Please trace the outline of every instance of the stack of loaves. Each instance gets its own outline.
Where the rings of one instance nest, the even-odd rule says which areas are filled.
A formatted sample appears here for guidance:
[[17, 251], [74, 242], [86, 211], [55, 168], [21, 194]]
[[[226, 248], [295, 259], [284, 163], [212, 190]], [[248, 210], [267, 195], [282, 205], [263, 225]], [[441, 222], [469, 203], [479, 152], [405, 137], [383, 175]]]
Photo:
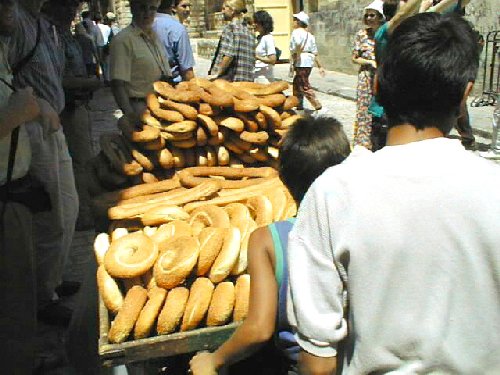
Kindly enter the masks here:
[[[248, 239], [255, 228], [292, 217], [296, 212], [296, 205], [272, 168], [193, 167], [181, 170], [174, 179], [142, 186], [154, 187], [161, 183], [164, 190], [168, 183], [171, 190], [130, 198], [109, 209], [108, 215], [115, 220], [138, 218], [142, 221], [143, 228], [132, 233], [123, 228], [117, 229], [111, 234], [111, 244], [107, 234], [100, 234], [96, 239], [95, 248], [99, 266], [97, 277], [99, 288], [103, 301], [110, 312], [116, 315], [108, 336], [110, 342], [122, 342], [133, 332], [134, 339], [148, 337], [156, 326], [157, 334], [168, 334], [179, 328], [182, 332], [202, 325], [215, 326], [245, 319], [248, 302], [249, 280], [246, 274]], [[124, 197], [137, 191], [137, 186], [120, 192]]]
[[188, 82], [183, 82], [174, 87], [165, 82], [156, 82], [154, 86], [155, 92], [146, 97], [148, 109], [142, 114], [139, 126], [130, 123], [128, 118], [123, 117], [118, 121], [123, 136], [104, 136], [101, 140], [102, 155], [95, 159], [91, 167], [93, 173], [110, 190], [132, 183], [153, 182], [163, 179], [169, 170], [195, 166], [256, 166], [261, 165], [276, 166], [279, 142], [290, 126], [300, 117], [293, 110], [298, 104], [297, 97], [284, 95], [283, 91], [288, 89], [288, 82], [276, 82], [268, 84], [262, 84], [250, 82], [238, 82], [232, 83], [222, 80], [209, 81], [201, 78], [196, 78]]

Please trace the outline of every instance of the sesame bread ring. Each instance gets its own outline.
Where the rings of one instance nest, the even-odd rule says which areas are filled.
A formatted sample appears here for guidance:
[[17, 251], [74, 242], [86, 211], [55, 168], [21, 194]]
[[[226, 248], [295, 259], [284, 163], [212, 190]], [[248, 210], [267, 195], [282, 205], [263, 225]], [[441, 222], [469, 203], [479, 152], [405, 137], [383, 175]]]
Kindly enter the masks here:
[[104, 264], [109, 274], [114, 277], [123, 278], [131, 278], [139, 276], [143, 274], [152, 267], [158, 255], [158, 249], [155, 243], [148, 237], [141, 232], [135, 232], [113, 241], [104, 257]]
[[174, 167], [174, 159], [172, 154], [169, 149], [165, 148], [157, 152], [158, 154], [158, 160], [161, 167], [165, 169], [170, 169]]
[[185, 103], [200, 103], [200, 96], [197, 92], [189, 90], [177, 90], [167, 83], [166, 82], [158, 81], [153, 84], [154, 90], [165, 99], [169, 99], [176, 102]]
[[202, 99], [208, 103], [212, 106], [227, 107], [233, 107], [234, 103], [233, 100], [233, 96], [229, 93], [219, 88], [214, 85], [211, 85], [205, 89], [208, 93], [208, 95], [202, 95]]
[[231, 317], [235, 302], [235, 288], [233, 282], [223, 282], [218, 284], [213, 293], [207, 315], [207, 325], [208, 327], [224, 325]]
[[177, 103], [167, 99], [164, 99], [160, 97], [158, 101], [161, 107], [163, 107], [174, 110], [181, 114], [185, 118], [189, 120], [196, 120], [198, 112], [195, 108], [190, 105], [181, 103]]
[[155, 183], [159, 181], [157, 177], [154, 174], [146, 172], [143, 172], [141, 176], [142, 178], [141, 184], [142, 183], [148, 184], [151, 183]]
[[148, 300], [140, 313], [134, 328], [134, 338], [136, 340], [145, 338], [149, 336], [167, 295], [167, 291], [164, 289], [156, 287], [148, 291]]
[[196, 142], [197, 146], [201, 147], [206, 146], [208, 141], [208, 137], [206, 131], [200, 125], [196, 131]]
[[264, 181], [263, 179], [271, 178], [277, 176], [278, 172], [274, 169], [268, 167], [256, 168], [251, 168], [237, 169], [229, 167], [194, 167], [190, 168], [186, 168], [178, 173], [182, 185], [188, 187], [196, 186], [209, 180], [213, 180], [212, 176], [217, 176], [224, 177], [226, 180], [220, 180], [221, 188], [243, 188], [247, 186], [254, 185]]
[[147, 171], [151, 171], [154, 169], [154, 165], [152, 161], [146, 156], [134, 148], [132, 151], [132, 155], [135, 160], [141, 165], [143, 169]]
[[144, 142], [140, 143], [140, 145], [144, 150], [151, 151], [158, 151], [164, 148], [165, 148], [166, 143], [164, 139], [161, 137], [159, 137], [152, 141]]
[[214, 110], [210, 104], [206, 103], [200, 103], [199, 106], [198, 113], [204, 115], [208, 116], [212, 116], [215, 114]]
[[181, 284], [192, 271], [197, 262], [200, 249], [198, 239], [190, 236], [175, 236], [164, 244], [164, 251], [159, 255], [154, 267], [154, 277], [158, 286], [167, 289], [171, 289]]
[[281, 128], [282, 126], [282, 121], [280, 116], [278, 112], [277, 112], [272, 108], [264, 105], [260, 105], [260, 110], [264, 115], [266, 117], [267, 123], [271, 128], [272, 129]]
[[217, 136], [218, 132], [218, 126], [214, 120], [210, 117], [202, 114], [200, 114], [197, 116], [199, 124], [208, 132], [206, 133], [212, 136]]
[[267, 84], [261, 84], [253, 82], [233, 82], [232, 85], [239, 88], [243, 89], [249, 93], [253, 95], [262, 96], [270, 95], [280, 93], [286, 90], [290, 87], [289, 86], [288, 82], [284, 81], [277, 81]]
[[247, 232], [242, 236], [241, 246], [239, 255], [238, 260], [235, 265], [231, 271], [231, 275], [239, 275], [246, 272], [248, 264], [248, 248], [249, 240], [250, 236], [255, 229], [257, 229], [257, 224], [250, 218], [249, 224], [247, 228]]
[[132, 330], [147, 299], [147, 290], [139, 286], [134, 286], [127, 292], [122, 306], [112, 324], [108, 334], [108, 339], [110, 343], [120, 343], [124, 342]]
[[96, 259], [98, 265], [99, 265], [103, 264], [104, 256], [107, 251], [108, 251], [110, 244], [110, 238], [108, 234], [106, 233], [99, 233], [96, 237], [93, 244], [94, 252]]
[[161, 108], [159, 100], [154, 93], [150, 93], [152, 94], [148, 94], [146, 99], [148, 108], [154, 116], [162, 120], [170, 122], [179, 122], [184, 120], [184, 116], [180, 112], [173, 110], [168, 110]]
[[163, 130], [168, 132], [179, 133], [194, 132], [197, 128], [197, 124], [195, 121], [187, 120], [185, 121], [177, 122], [163, 127]]
[[160, 225], [175, 220], [189, 220], [190, 215], [181, 208], [180, 207], [167, 204], [162, 204], [148, 210], [142, 214], [141, 221], [144, 225], [152, 225], [150, 226]]
[[160, 136], [167, 141], [171, 142], [174, 141], [181, 141], [193, 138], [194, 136], [194, 132], [188, 132], [182, 133], [166, 131], [161, 131], [161, 132]]
[[191, 225], [193, 231], [193, 235], [198, 236], [202, 229], [206, 227], [228, 228], [230, 226], [230, 222], [228, 214], [220, 207], [212, 205], [207, 205], [198, 208], [191, 212], [191, 216], [189, 220], [189, 224]]
[[155, 233], [155, 234], [151, 236], [152, 239], [157, 245], [160, 253], [166, 250], [164, 246], [166, 242], [175, 236], [191, 236], [192, 232], [191, 226], [187, 222], [178, 220], [174, 220], [169, 223], [161, 225]]
[[197, 276], [203, 276], [207, 274], [215, 261], [218, 255], [222, 248], [224, 239], [227, 233], [227, 228], [220, 228], [208, 227], [203, 229], [202, 229], [199, 235], [200, 248], [200, 252], [198, 260], [197, 269]]
[[251, 197], [246, 200], [246, 205], [249, 209], [253, 219], [256, 223], [258, 227], [266, 226], [273, 222], [273, 208], [272, 204], [270, 200], [267, 196], [261, 195], [257, 195], [252, 197]]
[[273, 108], [281, 106], [286, 100], [286, 96], [280, 93], [276, 93], [278, 94], [274, 94], [258, 97], [258, 102], [260, 105], [264, 105]]
[[224, 240], [223, 246], [220, 252], [210, 270], [209, 275], [210, 280], [214, 283], [219, 283], [229, 276], [238, 259], [241, 245], [241, 235], [239, 229], [235, 227], [230, 227]]
[[166, 298], [165, 304], [159, 315], [157, 325], [157, 331], [159, 335], [169, 334], [175, 331], [179, 325], [183, 316], [189, 296], [189, 289], [182, 287], [177, 287], [170, 290]]
[[300, 103], [298, 98], [296, 96], [292, 95], [293, 96], [288, 96], [283, 104], [283, 110], [286, 111], [290, 110], [297, 107]]
[[267, 144], [269, 137], [268, 133], [266, 131], [262, 131], [254, 132], [243, 131], [239, 136], [241, 140], [247, 142], [257, 144]]
[[245, 123], [245, 130], [251, 132], [257, 132], [259, 129], [259, 127], [253, 116], [250, 115], [246, 113], [238, 113], [238, 112], [234, 115]]
[[283, 120], [282, 121], [282, 128], [287, 129], [291, 126], [298, 120], [302, 118], [304, 116], [297, 114], [293, 115], [291, 115], [291, 116]]
[[233, 314], [233, 322], [241, 322], [247, 317], [248, 313], [250, 294], [250, 275], [245, 274], [238, 277], [236, 281], [235, 288], [235, 304]]
[[239, 133], [243, 131], [245, 127], [243, 121], [235, 117], [221, 117], [223, 118], [218, 118], [215, 120], [218, 125], [218, 126], [222, 126], [229, 129]]
[[191, 287], [188, 300], [183, 317], [180, 332], [191, 330], [197, 327], [204, 318], [207, 312], [212, 296], [214, 290], [214, 286], [210, 280], [206, 278], [197, 278]]
[[100, 294], [106, 308], [113, 314], [117, 314], [123, 304], [123, 296], [117, 283], [108, 273], [103, 265], [100, 265], [97, 270], [97, 283]]
[[217, 79], [212, 82], [215, 87], [217, 87], [225, 92], [229, 93], [235, 97], [241, 100], [250, 101], [257, 101], [257, 98], [253, 95], [244, 90], [233, 85], [229, 82], [223, 79]]
[[253, 146], [252, 144], [248, 142], [241, 139], [238, 133], [237, 133], [224, 129], [226, 131], [225, 133], [225, 137], [226, 139], [230, 139], [235, 145], [237, 147], [241, 150], [245, 151], [249, 151]]
[[[146, 125], [159, 129], [163, 128], [161, 123], [157, 118], [153, 117], [149, 111], [145, 111], [141, 117], [142, 122]], [[131, 138], [130, 133], [131, 132], [127, 133], [122, 129], [122, 133], [124, 133], [129, 139]]]
[[216, 149], [217, 160], [217, 164], [220, 166], [225, 166], [229, 165], [230, 159], [230, 155], [227, 149], [223, 146], [217, 146]]
[[261, 104], [259, 100], [241, 100], [235, 97], [233, 97], [234, 106], [234, 110], [235, 112], [246, 113], [255, 111], [259, 109], [260, 104]]
[[131, 141], [136, 142], [148, 142], [156, 140], [160, 135], [160, 130], [157, 128], [151, 126], [145, 125], [144, 124], [142, 130], [137, 130], [132, 132], [131, 137]]

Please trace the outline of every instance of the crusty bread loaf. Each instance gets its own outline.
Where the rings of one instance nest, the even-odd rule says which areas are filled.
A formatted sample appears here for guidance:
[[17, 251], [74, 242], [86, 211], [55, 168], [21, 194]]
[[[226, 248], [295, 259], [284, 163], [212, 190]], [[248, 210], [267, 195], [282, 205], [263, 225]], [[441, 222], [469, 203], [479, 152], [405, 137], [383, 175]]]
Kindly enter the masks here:
[[197, 238], [186, 236], [174, 236], [174, 238], [168, 240], [158, 258], [154, 267], [154, 277], [158, 286], [167, 289], [171, 289], [181, 284], [192, 271], [197, 262], [199, 253], [199, 242]]
[[241, 236], [238, 228], [232, 227], [228, 231], [224, 241], [222, 249], [216, 259], [210, 271], [209, 276], [210, 280], [215, 283], [218, 283], [224, 280], [230, 273], [237, 261], [238, 260], [241, 242]]
[[141, 339], [147, 337], [150, 333], [161, 309], [163, 305], [167, 292], [165, 289], [156, 287], [149, 290], [148, 293], [148, 300], [140, 313], [139, 317], [137, 320], [134, 330], [134, 339]]
[[98, 289], [100, 293], [102, 299], [107, 309], [114, 314], [118, 313], [123, 304], [123, 296], [117, 283], [112, 277], [108, 274], [103, 265], [100, 265], [97, 270], [97, 281]]
[[248, 260], [248, 250], [249, 240], [250, 236], [255, 229], [257, 229], [257, 225], [251, 218], [250, 220], [248, 230], [242, 238], [240, 250], [238, 259], [231, 272], [232, 275], [239, 275], [243, 273], [247, 270]]
[[168, 334], [174, 332], [179, 324], [183, 316], [189, 296], [189, 289], [182, 287], [177, 287], [169, 291], [164, 306], [159, 315], [157, 326], [157, 331], [159, 335]]
[[94, 241], [94, 251], [97, 263], [99, 265], [103, 264], [104, 258], [105, 253], [108, 251], [110, 244], [110, 238], [108, 234], [106, 233], [99, 233], [96, 237]]
[[200, 251], [197, 268], [197, 275], [202, 276], [206, 275], [209, 271], [221, 250], [223, 245], [224, 239], [227, 233], [227, 228], [217, 228], [209, 227], [202, 230], [199, 236], [200, 247]]
[[164, 246], [167, 240], [175, 236], [190, 236], [192, 233], [191, 227], [186, 221], [175, 220], [169, 223], [161, 225], [153, 236], [151, 236], [152, 240], [158, 245], [159, 251], [160, 253], [164, 251]]
[[126, 295], [122, 306], [113, 322], [112, 322], [110, 330], [108, 334], [108, 339], [110, 343], [121, 343], [126, 340], [132, 330], [143, 307], [147, 299], [147, 291], [143, 288], [139, 286], [134, 286]]
[[197, 278], [191, 287], [189, 297], [183, 317], [181, 327], [181, 331], [187, 331], [196, 328], [206, 315], [212, 297], [214, 286], [210, 280], [206, 278]]
[[233, 322], [238, 322], [242, 321], [247, 317], [248, 313], [250, 293], [250, 277], [247, 273], [238, 277], [235, 287], [235, 303], [233, 317]]
[[235, 300], [235, 288], [232, 282], [226, 281], [218, 284], [214, 291], [210, 305], [208, 310], [207, 319], [207, 326], [219, 326], [225, 324], [230, 318], [232, 314], [234, 306]]

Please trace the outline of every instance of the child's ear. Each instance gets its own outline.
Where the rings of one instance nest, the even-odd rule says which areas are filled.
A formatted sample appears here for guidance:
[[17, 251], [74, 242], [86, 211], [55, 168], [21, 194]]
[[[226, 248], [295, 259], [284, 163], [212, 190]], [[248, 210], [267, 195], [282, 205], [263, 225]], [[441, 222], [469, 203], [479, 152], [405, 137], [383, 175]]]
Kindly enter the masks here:
[[379, 88], [378, 77], [378, 73], [375, 73], [375, 75], [373, 81], [373, 89], [372, 87], [373, 92], [373, 96], [376, 96], [378, 94]]

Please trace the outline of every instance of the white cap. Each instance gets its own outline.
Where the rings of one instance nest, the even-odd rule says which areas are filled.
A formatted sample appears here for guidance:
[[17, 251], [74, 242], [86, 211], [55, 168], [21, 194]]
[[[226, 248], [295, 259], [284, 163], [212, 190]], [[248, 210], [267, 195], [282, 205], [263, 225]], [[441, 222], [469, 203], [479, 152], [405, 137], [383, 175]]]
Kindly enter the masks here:
[[110, 19], [115, 19], [116, 17], [114, 13], [112, 12], [107, 12], [106, 15], [107, 18]]
[[368, 9], [377, 11], [383, 17], [384, 17], [383, 6], [383, 0], [375, 0], [363, 9], [366, 11]]
[[302, 11], [296, 14], [293, 14], [293, 17], [297, 19], [306, 25], [309, 25], [309, 16], [304, 12]]

